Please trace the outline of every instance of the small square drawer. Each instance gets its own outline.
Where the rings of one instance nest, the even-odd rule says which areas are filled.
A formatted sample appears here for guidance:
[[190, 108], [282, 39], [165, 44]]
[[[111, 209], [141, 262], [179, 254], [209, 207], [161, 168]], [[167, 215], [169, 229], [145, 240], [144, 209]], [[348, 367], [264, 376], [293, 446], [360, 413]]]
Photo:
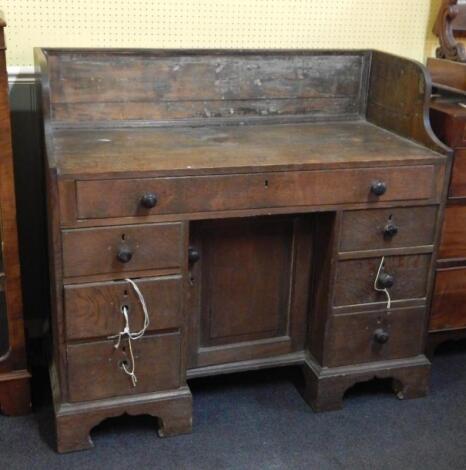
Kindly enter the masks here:
[[384, 360], [396, 359], [415, 356], [423, 352], [423, 341], [425, 325], [425, 308], [418, 308], [395, 309], [388, 311], [334, 315], [330, 320], [328, 335], [324, 357], [324, 365], [330, 367]]
[[466, 206], [462, 205], [453, 205], [445, 208], [445, 214], [439, 251], [438, 255], [440, 259], [457, 258], [466, 258]]
[[180, 384], [181, 370], [180, 361], [181, 335], [177, 332], [147, 336], [132, 342], [133, 352], [136, 364], [137, 386], [133, 386], [131, 379], [123, 370], [123, 363], [130, 367], [129, 347], [126, 339], [117, 350], [114, 346], [115, 342], [111, 340], [89, 343], [71, 345], [67, 347], [69, 392], [69, 400], [72, 402], [94, 400], [118, 396], [138, 394], [179, 388]]
[[[374, 284], [382, 258], [365, 258], [359, 259], [340, 261], [337, 265], [334, 300], [334, 306], [346, 306], [362, 304], [380, 303], [382, 307], [386, 305], [386, 296], [383, 292], [379, 292], [374, 289]], [[392, 277], [393, 286], [388, 288], [392, 301], [415, 299], [422, 299], [426, 297], [427, 283], [431, 260], [431, 254], [424, 254], [420, 255], [396, 256], [385, 256], [384, 272]]]
[[179, 268], [183, 258], [183, 244], [182, 225], [178, 223], [168, 223], [166, 224], [148, 224], [136, 226], [118, 226], [98, 228], [65, 230], [62, 232], [64, 273], [65, 277], [105, 274], [168, 268]]
[[[86, 284], [68, 285], [64, 287], [66, 336], [68, 340], [104, 337], [117, 334], [124, 328], [125, 323], [122, 311], [122, 306], [127, 306], [129, 320], [132, 331], [138, 331], [143, 327], [144, 315], [140, 302], [132, 286], [125, 281]], [[181, 293], [182, 283], [181, 276], [167, 276], [156, 278], [146, 278], [135, 281], [144, 297], [148, 310], [150, 322], [148, 331], [176, 328], [180, 327], [182, 322], [181, 313]]]
[[343, 214], [341, 233], [340, 252], [345, 252], [392, 248], [418, 246], [431, 245], [434, 240], [437, 210], [437, 206], [427, 206], [425, 207], [415, 207], [350, 211]]

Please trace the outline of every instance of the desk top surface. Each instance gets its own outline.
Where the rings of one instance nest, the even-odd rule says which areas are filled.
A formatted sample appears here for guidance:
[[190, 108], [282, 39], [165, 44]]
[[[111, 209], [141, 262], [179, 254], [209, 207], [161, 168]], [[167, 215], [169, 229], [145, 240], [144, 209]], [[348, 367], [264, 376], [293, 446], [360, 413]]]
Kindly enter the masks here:
[[55, 129], [51, 135], [53, 153], [59, 175], [73, 177], [79, 176], [90, 177], [145, 175], [177, 175], [272, 171], [367, 166], [400, 165], [430, 162], [446, 158], [417, 144], [360, 119], [356, 121], [230, 126], [188, 127], [72, 129]]

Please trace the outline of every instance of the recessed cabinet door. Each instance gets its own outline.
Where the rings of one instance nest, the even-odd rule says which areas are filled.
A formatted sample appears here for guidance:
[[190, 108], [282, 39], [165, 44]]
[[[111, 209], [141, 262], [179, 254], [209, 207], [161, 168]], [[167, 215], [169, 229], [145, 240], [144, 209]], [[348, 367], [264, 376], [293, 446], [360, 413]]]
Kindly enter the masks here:
[[207, 365], [263, 357], [291, 352], [298, 343], [302, 346], [305, 332], [304, 328], [308, 290], [308, 280], [310, 268], [310, 225], [308, 217], [264, 217], [201, 222], [193, 224], [191, 244], [199, 253], [199, 259], [191, 269], [191, 280], [194, 300], [191, 307], [198, 310], [190, 313], [196, 320], [193, 337], [197, 365]]

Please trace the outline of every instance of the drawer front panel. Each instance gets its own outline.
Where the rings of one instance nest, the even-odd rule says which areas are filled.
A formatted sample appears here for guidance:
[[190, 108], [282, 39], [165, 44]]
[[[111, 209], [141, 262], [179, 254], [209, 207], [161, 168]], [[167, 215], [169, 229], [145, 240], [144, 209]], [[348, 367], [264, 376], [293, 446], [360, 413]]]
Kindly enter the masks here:
[[[108, 273], [122, 273], [132, 271], [169, 268], [178, 268], [181, 264], [183, 256], [183, 247], [182, 224], [172, 223], [174, 224], [150, 224], [138, 226], [119, 226], [107, 228], [101, 228], [66, 230], [62, 231], [64, 271], [66, 277], [103, 274]], [[122, 254], [129, 252], [132, 258], [125, 262], [118, 258]]]
[[444, 224], [443, 224], [441, 241], [439, 251], [439, 259], [454, 258], [466, 258], [466, 206], [448, 206], [445, 210]]
[[351, 211], [343, 213], [340, 252], [417, 246], [430, 245], [434, 242], [434, 233], [437, 211], [437, 206], [428, 206], [426, 207], [400, 208], [357, 211]]
[[145, 337], [132, 343], [136, 364], [137, 386], [133, 387], [131, 379], [121, 367], [124, 360], [130, 365], [127, 340], [123, 340], [119, 349], [114, 348], [114, 341], [110, 340], [84, 344], [70, 345], [67, 348], [69, 391], [70, 402], [92, 400], [164, 390], [177, 389], [180, 385], [180, 348], [181, 342], [179, 333], [168, 333]]
[[450, 188], [449, 193], [450, 197], [466, 197], [466, 149], [463, 149], [455, 151]]
[[[104, 337], [114, 335], [123, 330], [125, 323], [121, 309], [124, 305], [128, 306], [128, 313], [131, 330], [138, 331], [143, 327], [144, 315], [140, 302], [132, 286], [125, 281], [75, 285], [65, 286], [65, 315], [66, 335], [68, 340]], [[181, 276], [167, 276], [167, 277], [140, 279], [135, 282], [145, 298], [150, 320], [149, 331], [181, 327], [181, 303], [182, 287]]]
[[[325, 204], [358, 203], [385, 201], [430, 199], [434, 194], [434, 167], [429, 164], [424, 166], [368, 169], [322, 171], [299, 171], [190, 177], [155, 178], [124, 180], [77, 181], [77, 209], [79, 219], [95, 218], [141, 216], [152, 214], [189, 213], [257, 208]], [[372, 194], [370, 189], [373, 181], [384, 181], [387, 188], [386, 193], [378, 197]], [[153, 208], [144, 208], [142, 201], [143, 197], [148, 194], [155, 194], [157, 202]]]
[[[376, 361], [402, 358], [415, 356], [422, 353], [425, 324], [425, 311], [423, 307], [414, 309], [395, 309], [388, 312], [372, 312], [333, 316], [330, 321], [328, 341], [325, 359], [325, 365], [329, 367]], [[388, 333], [388, 340], [384, 343], [376, 340]]]
[[[334, 301], [334, 306], [345, 306], [379, 302], [383, 306], [387, 303], [385, 294], [374, 289], [374, 283], [380, 263], [381, 258], [367, 258], [339, 262], [337, 268]], [[424, 255], [394, 256], [385, 257], [385, 272], [394, 277], [394, 285], [389, 290], [392, 301], [425, 298], [431, 258], [430, 254]]]
[[466, 327], [466, 267], [437, 270], [435, 284], [430, 323], [430, 330], [446, 330], [464, 328]]

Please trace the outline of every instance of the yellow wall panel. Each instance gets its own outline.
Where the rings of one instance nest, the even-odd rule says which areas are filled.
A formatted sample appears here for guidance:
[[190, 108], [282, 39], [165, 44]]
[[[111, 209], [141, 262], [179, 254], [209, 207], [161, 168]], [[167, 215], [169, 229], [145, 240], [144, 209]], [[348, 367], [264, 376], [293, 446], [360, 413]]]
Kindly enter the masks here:
[[33, 64], [32, 47], [37, 46], [142, 47], [167, 48], [376, 48], [422, 60], [427, 49], [426, 36], [431, 10], [431, 0], [0, 0], [0, 7], [7, 22], [8, 60], [9, 65], [27, 66]]

